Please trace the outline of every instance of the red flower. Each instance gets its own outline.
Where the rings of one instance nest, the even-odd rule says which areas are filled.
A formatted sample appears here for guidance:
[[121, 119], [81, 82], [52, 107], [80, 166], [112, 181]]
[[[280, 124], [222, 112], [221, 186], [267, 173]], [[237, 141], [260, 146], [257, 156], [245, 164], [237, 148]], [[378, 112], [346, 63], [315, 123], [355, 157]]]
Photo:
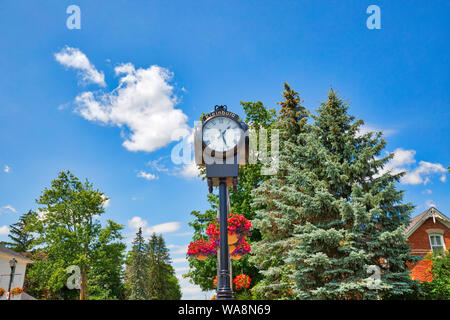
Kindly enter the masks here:
[[206, 234], [212, 239], [219, 239], [219, 233], [220, 235], [218, 224], [217, 226], [217, 222], [215, 223], [211, 223], [208, 227], [206, 231]]
[[230, 254], [233, 255], [245, 255], [251, 252], [251, 247], [249, 243], [243, 239], [238, 242], [238, 243], [235, 250]]
[[235, 285], [235, 290], [238, 291], [242, 289], [243, 288], [247, 289], [250, 287], [252, 279], [247, 275], [243, 274], [239, 274], [241, 275], [236, 276], [233, 282]]
[[19, 287], [14, 287], [16, 288], [11, 289], [10, 293], [13, 297], [17, 295], [20, 295], [23, 291], [23, 289]]
[[232, 233], [236, 233], [243, 237], [249, 235], [250, 233], [249, 231], [251, 227], [251, 221], [247, 220], [243, 215], [237, 214], [232, 214], [228, 217], [227, 221], [228, 225], [228, 232]]
[[[250, 235], [251, 222], [242, 215], [238, 214], [230, 214], [227, 219], [228, 229], [228, 233], [236, 233], [242, 236]], [[220, 234], [219, 226], [217, 221], [211, 222], [206, 230], [206, 234], [211, 238], [218, 239]]]
[[194, 256], [198, 254], [208, 255], [208, 256], [216, 253], [216, 247], [215, 243], [210, 241], [206, 241], [205, 239], [200, 239], [190, 243], [188, 247], [187, 255], [192, 256]]

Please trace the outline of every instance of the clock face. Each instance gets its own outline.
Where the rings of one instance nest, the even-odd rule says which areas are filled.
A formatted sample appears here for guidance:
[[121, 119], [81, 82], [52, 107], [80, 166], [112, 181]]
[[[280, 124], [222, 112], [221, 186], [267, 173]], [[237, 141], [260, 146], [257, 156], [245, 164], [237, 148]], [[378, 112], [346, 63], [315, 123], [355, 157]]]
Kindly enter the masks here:
[[225, 152], [230, 150], [234, 148], [238, 143], [240, 139], [242, 132], [241, 128], [237, 122], [229, 118], [225, 117], [215, 117], [207, 122], [203, 128], [203, 141], [208, 148], [215, 151], [220, 152]]

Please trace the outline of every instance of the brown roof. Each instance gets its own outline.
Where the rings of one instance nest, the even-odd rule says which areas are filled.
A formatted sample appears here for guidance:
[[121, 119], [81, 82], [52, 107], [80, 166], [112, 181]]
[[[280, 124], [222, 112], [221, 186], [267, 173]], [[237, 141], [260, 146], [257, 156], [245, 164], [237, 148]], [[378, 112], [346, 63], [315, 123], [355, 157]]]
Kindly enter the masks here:
[[409, 224], [405, 231], [405, 234], [409, 234], [410, 231], [421, 221], [423, 217], [432, 211], [432, 210], [442, 216], [448, 221], [450, 221], [444, 214], [434, 207], [430, 207], [430, 208], [416, 216], [411, 219]]
[[405, 233], [408, 233], [416, 224], [428, 211], [429, 210], [426, 210], [418, 215], [412, 218], [411, 217], [410, 223], [407, 228], [406, 227]]

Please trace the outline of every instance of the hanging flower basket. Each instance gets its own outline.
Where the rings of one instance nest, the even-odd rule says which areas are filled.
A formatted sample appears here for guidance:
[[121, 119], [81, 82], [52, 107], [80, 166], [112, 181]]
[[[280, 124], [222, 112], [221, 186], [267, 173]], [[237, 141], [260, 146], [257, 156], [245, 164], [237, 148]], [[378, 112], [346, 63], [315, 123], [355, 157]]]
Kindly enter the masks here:
[[219, 234], [220, 234], [217, 222], [213, 222], [215, 223], [210, 223], [210, 224], [206, 230], [206, 233], [209, 237], [209, 241], [213, 243], [217, 248], [219, 245]]
[[236, 276], [233, 282], [235, 286], [235, 290], [238, 291], [243, 289], [247, 289], [250, 287], [252, 279], [247, 275], [245, 274], [241, 274], [237, 276]]
[[190, 257], [194, 257], [202, 261], [206, 259], [210, 256], [216, 254], [216, 245], [214, 242], [205, 240], [206, 239], [201, 239], [194, 241], [189, 244], [187, 254]]
[[213, 239], [219, 238], [219, 234], [220, 234], [217, 221], [210, 223], [207, 229], [206, 228], [206, 233], [210, 238], [211, 239], [215, 238]]
[[235, 243], [240, 240], [250, 235], [251, 222], [242, 215], [240, 214], [230, 214], [227, 220], [228, 226], [228, 239], [229, 239], [228, 243], [231, 244]]
[[[232, 214], [227, 217], [228, 231], [228, 245], [232, 245], [235, 244], [244, 238], [250, 235], [251, 222], [242, 215], [240, 214]], [[214, 221], [207, 227], [206, 233], [210, 238], [211, 241], [214, 241], [219, 246], [219, 242], [220, 234], [219, 225], [218, 221]]]
[[2, 297], [5, 293], [6, 290], [4, 288], [0, 288], [0, 297]]
[[233, 260], [237, 260], [241, 259], [244, 255], [246, 255], [251, 252], [251, 247], [248, 243], [248, 242], [242, 239], [237, 245], [235, 250], [231, 252], [231, 257]]
[[12, 297], [20, 295], [23, 291], [23, 289], [19, 287], [14, 287], [16, 288], [11, 289], [10, 293], [12, 296]]

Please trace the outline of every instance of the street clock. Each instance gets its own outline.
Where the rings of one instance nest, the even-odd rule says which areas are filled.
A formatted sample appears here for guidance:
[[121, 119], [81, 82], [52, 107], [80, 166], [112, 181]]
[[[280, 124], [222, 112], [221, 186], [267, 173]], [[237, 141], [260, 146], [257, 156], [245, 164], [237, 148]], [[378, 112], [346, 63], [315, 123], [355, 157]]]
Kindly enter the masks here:
[[194, 142], [195, 146], [195, 160], [197, 165], [205, 166], [208, 185], [211, 193], [213, 186], [219, 186], [220, 181], [225, 182], [227, 186], [236, 186], [239, 166], [245, 165], [248, 155], [248, 141], [247, 132], [248, 126], [240, 120], [238, 115], [228, 111], [226, 106], [215, 106], [215, 110], [203, 116], [202, 123], [197, 126], [195, 130]]
[[229, 209], [228, 206], [228, 186], [236, 187], [238, 183], [238, 172], [239, 166], [245, 165], [248, 158], [249, 141], [248, 136], [248, 126], [239, 119], [238, 115], [228, 111], [226, 106], [215, 106], [214, 111], [203, 116], [202, 122], [196, 125], [194, 135], [194, 142], [195, 164], [206, 167], [206, 175], [209, 191], [212, 192], [214, 186], [219, 186], [219, 231], [220, 229], [219, 242], [220, 249], [219, 251], [218, 282], [216, 299], [221, 300], [226, 300], [233, 299], [233, 293], [230, 285], [231, 279], [229, 250], [228, 245], [228, 231], [227, 218]]

